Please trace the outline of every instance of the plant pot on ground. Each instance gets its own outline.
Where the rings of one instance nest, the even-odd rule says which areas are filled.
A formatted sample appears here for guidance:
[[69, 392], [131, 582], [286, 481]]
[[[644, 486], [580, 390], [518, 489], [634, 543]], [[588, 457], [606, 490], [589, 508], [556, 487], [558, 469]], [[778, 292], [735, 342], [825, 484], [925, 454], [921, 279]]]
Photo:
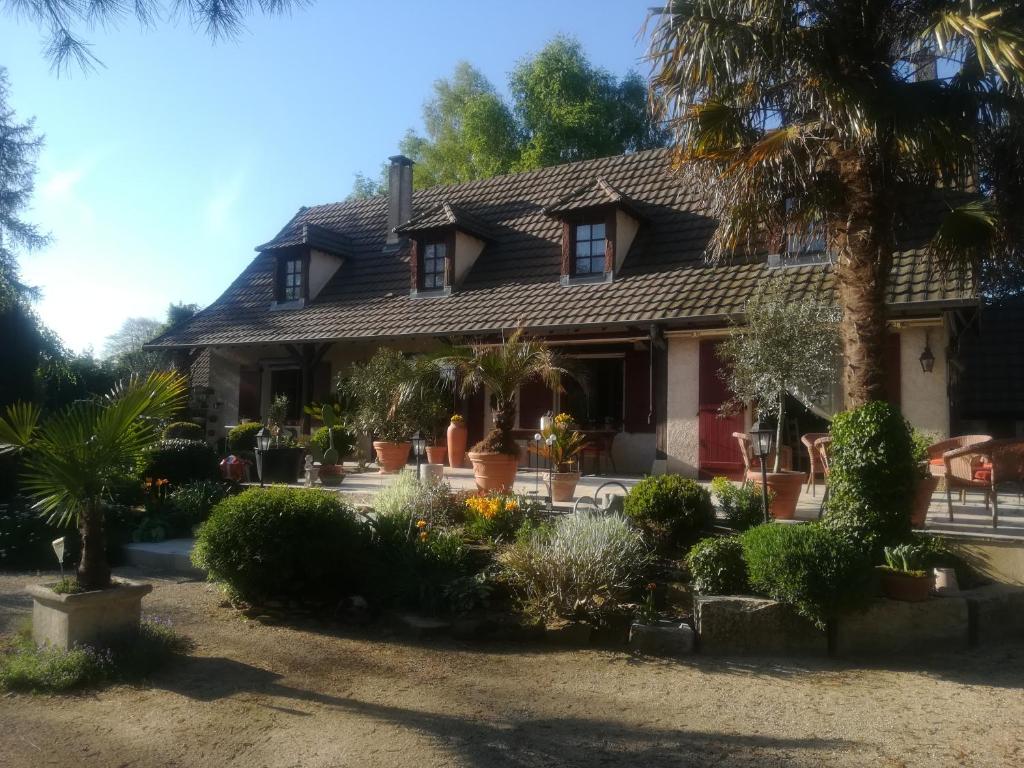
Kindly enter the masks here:
[[448, 453], [448, 448], [443, 445], [427, 445], [426, 450], [427, 462], [431, 464], [445, 464]]
[[66, 650], [78, 645], [105, 646], [137, 633], [139, 629], [142, 598], [152, 590], [152, 585], [135, 581], [115, 579], [107, 589], [65, 593], [56, 593], [51, 586], [29, 585], [25, 588], [33, 599], [32, 636], [37, 645], [54, 647]]
[[327, 486], [335, 486], [340, 485], [344, 478], [344, 469], [340, 459], [342, 449], [347, 452], [351, 450], [351, 434], [341, 426], [340, 409], [330, 405], [324, 405], [320, 411], [319, 417], [323, 424], [323, 428], [319, 429], [313, 438], [321, 443], [326, 437], [326, 444], [322, 452], [322, 461], [318, 473], [321, 484]]
[[575, 494], [575, 490], [580, 478], [580, 472], [556, 472], [551, 475], [551, 492], [552, 500], [556, 502], [563, 502], [572, 501]]
[[343, 481], [345, 477], [345, 473], [343, 465], [339, 464], [322, 464], [317, 470], [317, 474], [321, 484], [328, 487], [335, 487], [340, 485]]
[[[769, 509], [772, 519], [788, 520], [794, 518], [802, 487], [807, 483], [807, 474], [793, 471], [781, 471], [779, 472], [768, 472], [766, 476], [767, 484], [770, 494]], [[751, 470], [746, 478], [758, 486], [763, 482], [760, 471]]]
[[929, 474], [928, 476], [920, 477], [916, 486], [914, 499], [912, 504], [910, 521], [913, 528], [921, 529], [925, 527], [928, 513], [932, 498], [938, 486], [940, 478]]
[[266, 483], [295, 483], [303, 472], [304, 462], [306, 451], [301, 447], [276, 447], [261, 452], [262, 471], [261, 482]]
[[380, 473], [398, 473], [406, 465], [411, 447], [411, 443], [405, 442], [374, 441], [373, 446], [376, 453]]
[[903, 544], [896, 546], [883, 548], [886, 564], [878, 567], [882, 593], [890, 599], [911, 602], [920, 602], [928, 599], [933, 586], [934, 576], [926, 567], [928, 553], [922, 546], [915, 544]]
[[583, 434], [575, 430], [573, 417], [567, 413], [559, 413], [552, 421], [550, 425], [541, 431], [540, 455], [549, 462], [553, 469], [550, 492], [553, 501], [571, 501], [581, 474], [577, 470], [577, 457], [587, 441]]
[[458, 468], [464, 466], [468, 435], [468, 430], [462, 416], [453, 415], [449, 424], [446, 435], [449, 466], [453, 468]]
[[468, 454], [473, 466], [476, 485], [481, 491], [498, 491], [509, 490], [513, 487], [518, 467], [518, 456], [506, 453], [473, 451]]

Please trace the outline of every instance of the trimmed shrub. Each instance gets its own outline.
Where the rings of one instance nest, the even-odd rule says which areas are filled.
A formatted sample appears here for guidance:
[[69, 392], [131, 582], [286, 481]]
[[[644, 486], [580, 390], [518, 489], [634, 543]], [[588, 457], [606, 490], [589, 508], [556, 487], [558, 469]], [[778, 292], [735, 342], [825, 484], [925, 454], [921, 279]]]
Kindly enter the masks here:
[[627, 516], [649, 539], [662, 552], [668, 551], [691, 544], [697, 537], [700, 531], [710, 525], [714, 518], [714, 509], [709, 492], [694, 480], [675, 475], [664, 475], [646, 478], [636, 485], [626, 496], [624, 508]]
[[257, 434], [264, 426], [259, 422], [246, 422], [233, 427], [228, 434], [228, 447], [231, 453], [246, 452], [253, 452], [256, 448], [256, 438]]
[[821, 628], [839, 613], [865, 606], [874, 590], [872, 562], [864, 548], [851, 541], [844, 535], [819, 523], [793, 525], [770, 523], [747, 530], [741, 538], [750, 585], [758, 592], [788, 604], [799, 614]]
[[552, 524], [528, 530], [498, 556], [502, 577], [512, 588], [522, 607], [528, 614], [543, 618], [559, 617], [600, 621], [602, 616], [617, 609], [621, 601], [639, 581], [649, 560], [649, 554], [642, 536], [623, 517], [581, 512], [557, 518]]
[[877, 401], [836, 416], [831, 428], [829, 495], [825, 525], [866, 546], [877, 561], [884, 545], [905, 540], [910, 534], [910, 514], [918, 477], [911, 429], [897, 409], [888, 403]]
[[140, 473], [143, 478], [166, 479], [173, 485], [182, 484], [199, 480], [216, 480], [219, 476], [219, 457], [214, 448], [204, 441], [188, 440], [163, 440], [148, 452]]
[[265, 489], [253, 488], [220, 502], [200, 529], [193, 554], [193, 563], [208, 571], [211, 579], [223, 582], [231, 594], [250, 603], [259, 604], [271, 600], [294, 600], [301, 603], [322, 604], [336, 602], [340, 597], [358, 592], [361, 588], [369, 541], [366, 526], [357, 520], [354, 510], [334, 493], [319, 490], [275, 487]]
[[170, 423], [165, 429], [162, 436], [164, 440], [178, 439], [193, 440], [201, 440], [205, 439], [205, 433], [203, 427], [193, 422], [186, 422], [183, 421]]
[[[740, 531], [744, 531], [764, 522], [764, 507], [760, 488], [752, 482], [745, 481], [738, 486], [725, 477], [715, 477], [711, 484], [711, 491], [718, 501], [718, 505], [730, 527]], [[769, 490], [769, 507], [773, 494]]]
[[748, 574], [743, 552], [743, 545], [739, 537], [730, 536], [704, 539], [692, 547], [686, 558], [686, 564], [691, 574], [693, 588], [697, 593], [717, 595], [743, 594], [749, 592]]
[[322, 461], [325, 453], [330, 446], [330, 434], [333, 433], [333, 445], [338, 454], [339, 463], [353, 452], [355, 445], [355, 441], [350, 431], [344, 428], [338, 427], [330, 428], [323, 426], [316, 430], [310, 438], [310, 448], [315, 460]]

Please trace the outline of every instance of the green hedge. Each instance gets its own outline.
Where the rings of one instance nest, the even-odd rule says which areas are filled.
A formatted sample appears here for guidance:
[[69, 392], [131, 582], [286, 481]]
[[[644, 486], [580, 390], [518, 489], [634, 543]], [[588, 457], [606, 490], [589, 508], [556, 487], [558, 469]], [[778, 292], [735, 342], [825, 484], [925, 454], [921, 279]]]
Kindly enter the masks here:
[[306, 604], [332, 604], [345, 595], [362, 593], [370, 544], [367, 527], [357, 519], [354, 510], [334, 493], [319, 490], [276, 487], [264, 489], [254, 488], [220, 502], [200, 529], [193, 555], [194, 564], [207, 570], [210, 578], [224, 583], [232, 594], [250, 603], [260, 604], [270, 600], [294, 601]]
[[[739, 531], [744, 531], [764, 522], [764, 506], [760, 487], [748, 480], [739, 485], [734, 485], [727, 477], [715, 477], [711, 484], [711, 490], [718, 501], [719, 507], [729, 526]], [[774, 494], [769, 490], [769, 508]]]
[[742, 541], [736, 536], [703, 539], [692, 547], [686, 558], [686, 564], [691, 574], [693, 588], [697, 593], [717, 595], [744, 594], [750, 592]]
[[714, 509], [709, 492], [694, 480], [675, 475], [663, 475], [646, 478], [637, 484], [627, 495], [624, 506], [626, 515], [649, 539], [661, 552], [670, 551], [690, 544], [695, 541], [701, 530], [709, 526], [714, 518]]
[[163, 435], [163, 439], [168, 440], [175, 439], [202, 440], [206, 437], [203, 427], [195, 423], [181, 421], [169, 424], [164, 430]]
[[228, 448], [232, 453], [236, 453], [240, 451], [255, 451], [256, 447], [256, 435], [263, 426], [260, 422], [247, 422], [233, 427], [228, 434]]
[[910, 532], [910, 513], [917, 482], [917, 472], [911, 428], [897, 409], [888, 403], [877, 401], [836, 416], [831, 428], [829, 495], [825, 525], [868, 547], [877, 560], [883, 546], [905, 540]]
[[799, 524], [768, 523], [751, 529], [741, 536], [743, 551], [751, 586], [758, 592], [788, 604], [800, 614], [821, 628], [839, 613], [866, 605], [874, 591], [872, 561], [867, 551], [844, 535], [819, 523]]
[[167, 479], [173, 485], [184, 484], [193, 481], [219, 479], [219, 457], [215, 449], [204, 441], [174, 439], [162, 441], [147, 453], [140, 472], [142, 478]]

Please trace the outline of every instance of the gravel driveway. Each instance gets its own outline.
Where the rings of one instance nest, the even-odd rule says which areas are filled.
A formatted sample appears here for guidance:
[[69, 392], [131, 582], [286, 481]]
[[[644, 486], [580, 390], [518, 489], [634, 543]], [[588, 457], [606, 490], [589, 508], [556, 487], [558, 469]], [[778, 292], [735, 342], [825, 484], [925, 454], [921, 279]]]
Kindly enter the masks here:
[[[1005, 648], [916, 662], [919, 669], [862, 667], [830, 661], [726, 660], [697, 657], [684, 661], [639, 660], [620, 652], [552, 650], [543, 646], [469, 645], [446, 641], [415, 643], [385, 634], [381, 629], [342, 632], [313, 625], [303, 628], [263, 625], [225, 607], [216, 589], [203, 583], [156, 580], [145, 611], [168, 617], [198, 644], [192, 657], [156, 676], [147, 687], [118, 687], [66, 697], [8, 695], [0, 698], [0, 766], [11, 768], [53, 766], [128, 767], [221, 766], [371, 767], [378, 766], [757, 766], [1024, 766], [1024, 648]], [[33, 577], [0, 573], [0, 632], [12, 631], [31, 614], [20, 588]]]

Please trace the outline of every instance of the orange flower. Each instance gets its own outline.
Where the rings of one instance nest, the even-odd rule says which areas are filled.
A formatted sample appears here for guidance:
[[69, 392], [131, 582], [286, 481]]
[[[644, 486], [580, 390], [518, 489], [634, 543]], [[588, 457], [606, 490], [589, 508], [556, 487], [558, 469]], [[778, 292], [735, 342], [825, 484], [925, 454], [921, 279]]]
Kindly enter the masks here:
[[425, 530], [420, 532], [419, 537], [420, 541], [426, 541], [428, 537], [428, 533]]
[[425, 520], [419, 519], [416, 524], [417, 528], [421, 529], [421, 530], [425, 528], [427, 526], [427, 522]]

